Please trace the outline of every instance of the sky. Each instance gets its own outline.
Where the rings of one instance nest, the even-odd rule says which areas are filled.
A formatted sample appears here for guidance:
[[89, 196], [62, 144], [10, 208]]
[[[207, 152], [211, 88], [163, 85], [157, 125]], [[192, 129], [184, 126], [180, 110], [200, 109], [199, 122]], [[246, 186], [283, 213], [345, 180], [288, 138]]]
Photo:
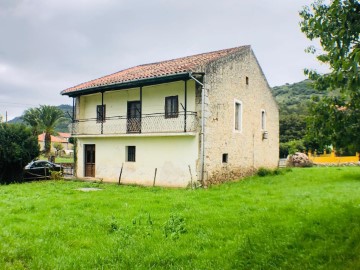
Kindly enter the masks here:
[[244, 45], [251, 45], [270, 85], [274, 86], [297, 82], [305, 79], [303, 68], [323, 69], [316, 61], [314, 56], [305, 53], [305, 48], [312, 44], [300, 30], [298, 12], [306, 5], [310, 4], [311, 0], [272, 0], [220, 0], [153, 0], [149, 1], [127, 0], [0, 0], [0, 114], [5, 118], [6, 112], [8, 120], [21, 115], [25, 109], [45, 104], [49, 105], [72, 104], [72, 99], [66, 96], [61, 96], [60, 91], [78, 84], [134, 66], [149, 63]]

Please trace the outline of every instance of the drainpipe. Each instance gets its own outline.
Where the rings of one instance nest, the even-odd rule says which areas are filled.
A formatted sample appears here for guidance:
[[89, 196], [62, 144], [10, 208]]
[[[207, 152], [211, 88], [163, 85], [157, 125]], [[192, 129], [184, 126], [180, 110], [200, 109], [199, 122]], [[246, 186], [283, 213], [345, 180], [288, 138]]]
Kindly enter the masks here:
[[197, 83], [201, 85], [202, 86], [201, 99], [201, 117], [202, 115], [201, 124], [201, 134], [200, 132], [201, 140], [200, 150], [201, 162], [201, 182], [203, 186], [204, 184], [204, 174], [205, 154], [205, 114], [204, 116], [205, 103], [204, 98], [205, 100], [205, 84], [200, 82], [198, 79], [196, 79], [190, 72], [189, 77], [191, 78]]

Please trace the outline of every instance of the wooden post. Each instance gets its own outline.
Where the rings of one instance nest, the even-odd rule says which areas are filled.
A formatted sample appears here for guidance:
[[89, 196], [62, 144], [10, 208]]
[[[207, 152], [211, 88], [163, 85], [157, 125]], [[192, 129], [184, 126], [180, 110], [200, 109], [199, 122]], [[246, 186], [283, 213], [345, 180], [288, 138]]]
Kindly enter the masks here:
[[118, 181], [118, 185], [120, 185], [121, 179], [123, 168], [123, 162], [122, 164], [119, 177]]
[[155, 168], [155, 171], [153, 183], [153, 188], [155, 186], [156, 176], [157, 172], [157, 168]]
[[191, 179], [190, 185], [191, 183], [191, 189], [193, 189], [193, 183], [192, 185], [193, 182], [191, 169], [190, 165], [188, 165]]

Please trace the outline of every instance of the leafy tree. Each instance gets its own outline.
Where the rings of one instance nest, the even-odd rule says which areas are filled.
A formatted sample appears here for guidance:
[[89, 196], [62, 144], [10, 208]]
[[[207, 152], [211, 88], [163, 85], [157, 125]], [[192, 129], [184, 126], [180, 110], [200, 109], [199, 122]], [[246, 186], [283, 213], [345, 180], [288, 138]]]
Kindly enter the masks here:
[[291, 115], [283, 115], [280, 119], [280, 142], [283, 143], [288, 142], [294, 140], [300, 140], [304, 138], [306, 130], [306, 125], [305, 116], [301, 115], [289, 114]]
[[327, 4], [322, 1], [317, 1], [310, 6], [305, 7], [300, 13], [302, 20], [300, 24], [302, 33], [303, 31], [310, 40], [319, 39], [323, 51], [319, 55], [314, 47], [308, 48], [308, 52], [317, 54], [316, 58], [321, 62], [327, 64], [330, 68], [330, 73], [322, 75], [315, 71], [306, 69], [305, 72], [314, 83], [316, 89], [333, 91], [337, 89], [341, 89], [339, 93], [315, 102], [312, 109], [312, 116], [309, 120], [309, 129], [311, 129], [308, 137], [313, 138], [315, 144], [331, 143], [337, 147], [350, 145], [360, 151], [359, 121], [360, 113], [360, 73], [359, 69], [360, 61], [360, 2], [356, 0], [334, 0]]
[[39, 134], [40, 130], [45, 132], [44, 145], [45, 155], [49, 156], [51, 148], [51, 135], [56, 133], [55, 128], [57, 124], [63, 117], [63, 112], [55, 106], [46, 105], [42, 105], [38, 108], [34, 108], [26, 111], [23, 116], [24, 121], [30, 125], [33, 129], [35, 131]]
[[30, 128], [20, 124], [12, 124], [0, 123], [0, 183], [21, 182], [23, 179], [23, 170], [24, 166], [32, 160], [39, 155], [39, 148], [37, 138], [32, 132]]

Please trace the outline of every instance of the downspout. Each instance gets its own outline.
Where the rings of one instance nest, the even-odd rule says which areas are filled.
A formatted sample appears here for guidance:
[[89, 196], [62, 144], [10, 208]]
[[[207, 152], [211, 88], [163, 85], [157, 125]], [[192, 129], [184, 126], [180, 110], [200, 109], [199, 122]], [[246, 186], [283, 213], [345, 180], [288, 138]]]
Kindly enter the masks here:
[[201, 95], [201, 131], [200, 135], [201, 137], [200, 154], [201, 160], [201, 176], [200, 180], [202, 185], [204, 186], [204, 175], [205, 155], [205, 117], [204, 113], [205, 107], [205, 100], [204, 102], [205, 96], [205, 84], [196, 79], [190, 72], [189, 77], [191, 78], [197, 83], [201, 85], [202, 86]]

